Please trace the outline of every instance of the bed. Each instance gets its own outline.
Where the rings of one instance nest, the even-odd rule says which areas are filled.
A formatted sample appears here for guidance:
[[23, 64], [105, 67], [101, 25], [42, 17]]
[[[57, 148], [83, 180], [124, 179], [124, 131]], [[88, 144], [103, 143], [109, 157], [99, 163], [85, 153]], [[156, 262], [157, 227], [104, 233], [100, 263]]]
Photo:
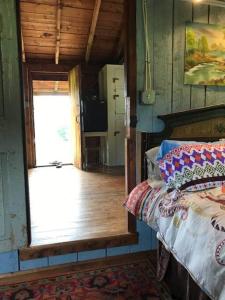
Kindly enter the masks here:
[[[165, 280], [169, 287], [174, 299], [191, 300], [225, 300], [225, 294], [225, 171], [225, 105], [219, 105], [160, 116], [158, 117], [165, 123], [165, 129], [159, 133], [142, 133], [142, 158], [143, 162], [146, 151], [152, 150], [161, 143], [160, 152], [163, 148], [162, 143], [171, 146], [172, 140], [179, 141], [177, 145], [167, 149], [165, 153], [160, 154], [157, 152], [161, 175], [166, 175], [162, 172], [167, 172], [166, 183], [154, 177], [149, 176], [149, 164], [143, 164], [142, 175], [142, 182], [132, 191], [125, 204], [128, 210], [138, 218], [146, 223], [156, 231], [159, 242], [158, 251], [157, 273], [159, 280]], [[175, 163], [178, 155], [185, 155], [189, 150], [192, 154], [194, 150], [203, 151], [204, 163], [207, 169], [204, 175], [196, 168], [197, 175], [189, 172], [185, 182], [183, 182], [179, 172], [180, 165]], [[182, 156], [182, 165], [192, 164], [192, 159]], [[217, 161], [215, 165], [218, 169], [211, 172], [209, 161]], [[168, 166], [168, 162], [177, 168], [174, 174]], [[185, 141], [183, 146], [181, 141]]]

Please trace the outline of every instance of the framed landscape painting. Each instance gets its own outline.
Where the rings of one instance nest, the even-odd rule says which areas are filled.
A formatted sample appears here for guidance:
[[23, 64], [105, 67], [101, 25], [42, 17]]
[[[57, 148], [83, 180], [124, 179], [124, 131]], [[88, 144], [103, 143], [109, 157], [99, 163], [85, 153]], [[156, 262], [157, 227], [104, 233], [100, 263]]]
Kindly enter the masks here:
[[185, 64], [184, 83], [194, 85], [210, 85], [225, 86], [225, 26], [203, 24], [193, 23], [186, 23], [186, 39], [185, 60]]

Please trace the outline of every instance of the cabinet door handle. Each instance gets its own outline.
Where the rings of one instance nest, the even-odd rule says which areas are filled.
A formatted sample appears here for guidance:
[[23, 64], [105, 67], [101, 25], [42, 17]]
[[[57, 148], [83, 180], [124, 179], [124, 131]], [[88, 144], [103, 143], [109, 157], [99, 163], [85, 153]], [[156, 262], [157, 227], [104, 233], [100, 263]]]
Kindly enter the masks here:
[[114, 131], [114, 136], [118, 135], [120, 132], [121, 131]]
[[114, 100], [116, 100], [117, 97], [118, 99], [119, 95], [115, 94], [117, 95], [113, 95]]

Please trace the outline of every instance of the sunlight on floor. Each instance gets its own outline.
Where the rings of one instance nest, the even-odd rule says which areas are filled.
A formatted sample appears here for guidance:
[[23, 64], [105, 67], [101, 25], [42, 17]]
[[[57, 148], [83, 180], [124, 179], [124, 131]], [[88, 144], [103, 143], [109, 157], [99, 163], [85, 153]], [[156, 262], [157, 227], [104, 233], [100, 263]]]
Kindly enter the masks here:
[[127, 232], [127, 213], [122, 205], [125, 198], [125, 190], [124, 175], [96, 172], [87, 172], [79, 170], [72, 166], [64, 166], [59, 169], [52, 167], [36, 168], [29, 171], [30, 202], [31, 212], [31, 223], [32, 245], [45, 244], [95, 237], [110, 235]]
[[36, 166], [48, 165], [55, 161], [58, 161], [64, 163], [71, 163], [73, 156], [72, 152], [71, 129], [71, 101], [69, 96], [55, 95], [44, 95], [40, 96], [34, 96], [34, 114], [35, 136], [36, 158]]

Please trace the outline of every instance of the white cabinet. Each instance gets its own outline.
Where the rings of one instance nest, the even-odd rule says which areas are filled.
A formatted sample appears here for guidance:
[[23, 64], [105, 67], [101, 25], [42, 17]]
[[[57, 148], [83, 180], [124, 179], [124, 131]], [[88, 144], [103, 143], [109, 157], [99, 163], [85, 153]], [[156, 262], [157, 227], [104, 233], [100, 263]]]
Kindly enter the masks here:
[[125, 113], [125, 98], [124, 75], [124, 65], [105, 65], [99, 74], [99, 91], [101, 100], [107, 101], [108, 127], [106, 142], [106, 159], [105, 164], [108, 166], [120, 166], [124, 165], [125, 157], [125, 127], [124, 123]]

